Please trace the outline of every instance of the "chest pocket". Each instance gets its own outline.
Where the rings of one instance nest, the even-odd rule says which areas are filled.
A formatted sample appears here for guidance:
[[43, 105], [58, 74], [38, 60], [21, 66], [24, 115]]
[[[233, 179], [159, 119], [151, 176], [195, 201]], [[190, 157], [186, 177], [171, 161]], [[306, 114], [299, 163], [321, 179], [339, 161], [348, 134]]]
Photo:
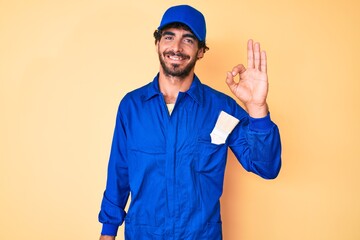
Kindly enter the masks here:
[[131, 146], [128, 153], [129, 165], [136, 165], [136, 167], [140, 167], [141, 169], [141, 166], [146, 167], [155, 167], [155, 165], [161, 168], [163, 165], [164, 167], [165, 159], [165, 151], [164, 149], [160, 147], [151, 146], [145, 146], [147, 147], [142, 147], [132, 148]]
[[196, 154], [197, 158], [197, 171], [204, 174], [215, 174], [222, 173], [224, 170], [226, 162], [227, 146], [226, 144], [212, 144], [210, 135], [209, 131], [204, 133], [200, 133], [197, 142]]

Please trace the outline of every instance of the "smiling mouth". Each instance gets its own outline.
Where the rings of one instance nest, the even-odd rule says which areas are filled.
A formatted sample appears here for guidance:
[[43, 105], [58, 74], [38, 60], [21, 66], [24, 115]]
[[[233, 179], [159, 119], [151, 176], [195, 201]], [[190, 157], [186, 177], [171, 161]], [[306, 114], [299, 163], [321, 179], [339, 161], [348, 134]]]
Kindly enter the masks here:
[[181, 53], [174, 54], [176, 53], [173, 52], [166, 52], [165, 51], [164, 56], [171, 60], [176, 61], [181, 61], [189, 59], [189, 56], [185, 55]]
[[183, 60], [183, 58], [178, 56], [168, 56], [168, 58], [170, 58], [172, 60], [179, 61]]

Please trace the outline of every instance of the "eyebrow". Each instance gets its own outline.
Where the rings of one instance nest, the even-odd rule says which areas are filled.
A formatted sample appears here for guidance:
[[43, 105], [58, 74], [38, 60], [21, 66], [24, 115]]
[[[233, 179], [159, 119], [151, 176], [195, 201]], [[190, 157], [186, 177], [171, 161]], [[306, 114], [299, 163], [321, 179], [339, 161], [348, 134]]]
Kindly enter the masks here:
[[183, 37], [188, 37], [193, 39], [196, 40], [196, 38], [193, 34], [187, 33], [188, 34], [184, 34]]
[[[184, 38], [188, 37], [193, 39], [196, 40], [196, 38], [193, 34], [189, 33], [187, 33], [182, 36], [183, 38], [186, 37]], [[175, 36], [175, 33], [174, 33], [170, 31], [166, 31], [162, 33], [162, 36], [168, 35]]]
[[167, 35], [175, 36], [175, 33], [174, 33], [170, 31], [166, 31], [162, 33], [162, 36]]

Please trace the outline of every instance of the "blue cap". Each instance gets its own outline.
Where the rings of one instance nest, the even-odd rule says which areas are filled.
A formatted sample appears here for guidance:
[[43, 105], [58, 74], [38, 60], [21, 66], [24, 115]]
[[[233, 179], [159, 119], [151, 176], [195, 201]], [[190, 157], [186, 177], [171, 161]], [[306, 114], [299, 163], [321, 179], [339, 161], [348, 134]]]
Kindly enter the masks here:
[[188, 26], [198, 39], [201, 43], [201, 41], [205, 41], [206, 35], [206, 23], [203, 14], [194, 8], [190, 6], [186, 5], [178, 5], [180, 6], [175, 6], [171, 7], [167, 10], [166, 11], [163, 16], [159, 28], [158, 26], [158, 30], [160, 30], [168, 24], [177, 22], [182, 23]]

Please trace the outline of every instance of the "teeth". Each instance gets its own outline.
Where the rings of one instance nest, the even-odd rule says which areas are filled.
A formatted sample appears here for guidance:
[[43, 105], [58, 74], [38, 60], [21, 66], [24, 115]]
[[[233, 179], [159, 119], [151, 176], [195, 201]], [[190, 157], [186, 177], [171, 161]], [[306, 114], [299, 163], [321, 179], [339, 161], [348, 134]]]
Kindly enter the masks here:
[[169, 56], [170, 59], [175, 60], [181, 60], [182, 58], [181, 57], [173, 56]]

